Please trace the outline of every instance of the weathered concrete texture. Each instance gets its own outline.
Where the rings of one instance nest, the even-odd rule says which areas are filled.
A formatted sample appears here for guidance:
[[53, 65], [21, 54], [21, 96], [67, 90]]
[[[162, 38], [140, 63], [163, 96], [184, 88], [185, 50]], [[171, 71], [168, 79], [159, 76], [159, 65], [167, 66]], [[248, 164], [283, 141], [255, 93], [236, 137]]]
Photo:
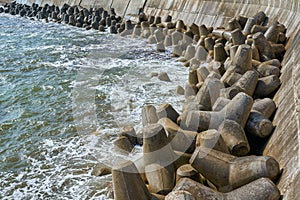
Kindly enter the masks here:
[[7, 3], [11, 3], [13, 1], [11, 0], [0, 0], [0, 5], [3, 4]]
[[300, 91], [299, 87], [300, 83], [300, 62], [297, 56], [300, 49], [300, 2], [296, 0], [291, 1], [275, 0], [271, 1], [265, 0], [252, 0], [248, 1], [238, 0], [212, 0], [208, 1], [190, 0], [167, 1], [148, 0], [146, 7], [147, 14], [155, 14], [165, 16], [169, 14], [173, 15], [173, 20], [182, 19], [185, 23], [190, 24], [195, 23], [199, 25], [202, 24], [215, 27], [223, 25], [233, 16], [242, 15], [249, 16], [253, 16], [259, 11], [264, 11], [271, 20], [280, 22], [287, 26], [287, 35], [290, 37], [287, 46], [287, 50], [282, 65], [282, 75], [280, 77], [282, 84], [274, 99], [278, 109], [274, 118], [274, 125], [276, 128], [265, 149], [264, 155], [269, 155], [274, 157], [278, 160], [283, 171], [282, 176], [278, 183], [278, 187], [283, 195], [283, 199], [299, 199], [300, 192], [296, 189], [300, 187], [299, 179], [300, 175], [300, 120], [299, 116], [300, 106]]
[[300, 91], [299, 90], [300, 80], [299, 75], [300, 77], [300, 63], [297, 58], [299, 49], [300, 34], [298, 32], [295, 37], [290, 39], [291, 42], [283, 64], [281, 80], [282, 81], [282, 85], [279, 90], [274, 99], [278, 108], [273, 123], [276, 127], [275, 131], [267, 145], [264, 153], [273, 156], [279, 160], [281, 165], [284, 169], [281, 180], [279, 181], [278, 186], [283, 194], [284, 192], [286, 199], [299, 199], [300, 194], [299, 189], [300, 185], [298, 180], [300, 175], [300, 150], [299, 146], [300, 142], [299, 123], [300, 123], [299, 114], [300, 109], [299, 104]]
[[109, 10], [109, 9], [111, 6], [113, 2], [113, 0], [82, 0], [80, 5], [84, 7], [87, 7], [88, 8], [93, 6], [99, 8], [99, 7], [103, 7], [104, 9]]
[[121, 1], [116, 1], [114, 0], [111, 6], [113, 8], [114, 8], [117, 14], [123, 17], [125, 14], [131, 0], [123, 0], [120, 2]]
[[275, 97], [275, 102], [278, 108], [273, 122], [276, 127], [275, 131], [267, 145], [263, 155], [269, 155], [274, 157], [279, 161], [280, 165], [284, 170], [281, 178], [278, 183], [278, 186], [285, 199], [299, 199], [299, 191], [296, 189], [300, 187], [299, 179], [300, 167], [300, 162], [299, 158], [300, 150], [299, 146], [300, 142], [300, 123], [299, 115], [300, 107], [299, 103], [300, 93], [299, 89], [300, 81], [300, 62], [297, 58], [299, 52], [300, 40], [300, 1], [296, 0], [288, 0], [290, 1], [279, 0], [189, 0], [92, 0], [16, 0], [20, 3], [26, 3], [31, 5], [34, 2], [43, 5], [47, 3], [61, 6], [65, 3], [72, 5], [78, 4], [80, 1], [82, 6], [86, 7], [90, 7], [94, 6], [108, 9], [112, 6], [116, 8], [117, 15], [125, 15], [129, 16], [138, 14], [137, 9], [145, 5], [145, 10], [146, 14], [157, 15], [161, 15], [163, 20], [168, 15], [173, 15], [173, 21], [181, 19], [188, 24], [194, 23], [198, 25], [203, 24], [216, 27], [223, 25], [232, 17], [238, 15], [253, 16], [259, 11], [264, 11], [269, 16], [272, 21], [278, 21], [286, 25], [289, 38], [287, 49], [283, 62], [281, 79], [282, 85]]
[[129, 17], [134, 17], [138, 15], [138, 12], [140, 8], [143, 8], [146, 2], [146, 0], [133, 1], [131, 0], [129, 3], [129, 4], [126, 11], [126, 16]]

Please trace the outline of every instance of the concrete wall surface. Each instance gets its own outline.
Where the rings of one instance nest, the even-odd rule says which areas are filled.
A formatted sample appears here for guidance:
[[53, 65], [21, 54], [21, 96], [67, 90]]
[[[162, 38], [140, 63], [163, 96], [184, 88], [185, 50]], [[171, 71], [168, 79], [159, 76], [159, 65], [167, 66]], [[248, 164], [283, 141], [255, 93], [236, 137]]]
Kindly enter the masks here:
[[43, 5], [47, 3], [51, 5], [53, 4], [61, 6], [65, 3], [72, 5], [76, 5], [80, 3], [81, 6], [88, 7], [102, 7], [106, 9], [114, 7], [118, 15], [125, 16], [133, 16], [137, 14], [138, 8], [144, 7], [145, 14], [159, 15], [163, 18], [168, 15], [172, 15], [174, 20], [181, 19], [188, 24], [196, 23], [197, 25], [204, 24], [208, 26], [217, 26], [224, 25], [230, 18], [240, 14], [247, 16], [252, 16], [259, 11], [263, 11], [269, 16], [271, 20], [276, 20], [285, 25], [288, 29], [287, 34], [289, 37], [288, 48], [282, 64], [282, 73], [281, 77], [282, 85], [275, 97], [275, 101], [278, 107], [278, 109], [274, 118], [275, 131], [267, 145], [264, 154], [273, 156], [278, 160], [283, 170], [281, 178], [278, 182], [278, 186], [285, 199], [300, 199], [300, 150], [299, 146], [300, 142], [300, 91], [299, 87], [300, 83], [300, 60], [298, 58], [300, 47], [300, 0], [80, 0], [16, 0], [20, 3], [32, 4], [34, 2]]
[[13, 2], [10, 0], [0, 0], [0, 5], [3, 4]]

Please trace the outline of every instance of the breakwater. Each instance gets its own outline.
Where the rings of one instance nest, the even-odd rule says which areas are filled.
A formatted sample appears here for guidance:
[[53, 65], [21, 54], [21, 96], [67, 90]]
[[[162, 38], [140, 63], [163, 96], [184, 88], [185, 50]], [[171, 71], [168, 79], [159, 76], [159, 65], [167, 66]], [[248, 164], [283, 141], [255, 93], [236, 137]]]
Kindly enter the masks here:
[[[285, 198], [297, 199], [297, 194], [294, 189], [297, 185], [297, 179], [299, 171], [299, 163], [298, 159], [299, 153], [299, 142], [298, 138], [299, 130], [299, 120], [298, 116], [299, 100], [298, 83], [299, 65], [295, 59], [294, 50], [298, 48], [299, 37], [298, 30], [298, 13], [299, 3], [296, 1], [286, 2], [276, 1], [272, 2], [268, 1], [264, 1], [259, 3], [244, 3], [241, 1], [232, 2], [228, 1], [173, 1], [169, 4], [168, 1], [147, 1], [144, 10], [146, 14], [150, 14], [164, 16], [172, 14], [174, 20], [178, 19], [182, 19], [188, 24], [194, 22], [199, 25], [204, 23], [208, 26], [218, 26], [222, 25], [226, 22], [233, 16], [240, 14], [248, 16], [253, 16], [258, 10], [262, 10], [269, 16], [271, 20], [277, 20], [286, 25], [288, 29], [287, 34], [289, 40], [287, 44], [288, 50], [285, 55], [282, 64], [281, 86], [274, 99], [278, 109], [274, 118], [273, 123], [276, 127], [274, 132], [268, 143], [264, 153], [273, 156], [284, 170], [278, 184], [278, 186]], [[131, 4], [137, 5], [138, 9], [142, 4], [139, 0], [138, 4], [133, 1], [128, 2], [127, 8], [124, 9], [124, 2], [118, 4], [118, 1], [92, 1], [90, 2], [86, 1], [80, 5], [87, 7], [96, 6], [110, 7], [114, 5], [120, 5], [122, 8], [116, 8], [116, 12], [120, 14], [124, 14], [129, 17], [138, 14], [130, 11]], [[48, 3], [50, 4], [53, 2], [41, 1], [35, 1], [42, 4]], [[68, 2], [73, 5], [81, 2]], [[106, 5], [101, 4], [106, 2]], [[28, 1], [25, 3], [32, 3]]]

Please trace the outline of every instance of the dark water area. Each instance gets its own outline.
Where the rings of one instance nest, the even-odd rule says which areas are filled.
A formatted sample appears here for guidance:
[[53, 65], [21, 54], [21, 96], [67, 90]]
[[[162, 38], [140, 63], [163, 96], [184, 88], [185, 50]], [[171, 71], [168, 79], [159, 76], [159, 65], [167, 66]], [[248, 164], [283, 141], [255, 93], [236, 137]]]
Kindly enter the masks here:
[[[143, 105], [150, 103], [156, 106], [165, 102], [171, 102], [174, 107], [180, 111], [183, 97], [175, 95], [174, 91], [178, 84], [184, 86], [188, 71], [167, 54], [156, 53], [152, 46], [148, 46], [145, 42], [137, 39], [125, 38], [95, 31], [87, 31], [61, 24], [45, 23], [1, 14], [0, 19], [0, 147], [0, 199], [109, 199], [111, 190], [111, 176], [97, 177], [92, 175], [93, 170], [100, 165], [112, 165], [115, 156], [112, 147], [112, 142], [116, 137], [121, 126], [128, 125], [133, 125], [138, 131], [141, 127], [141, 109]], [[152, 71], [159, 72], [167, 70], [172, 82], [162, 82], [150, 76]]]

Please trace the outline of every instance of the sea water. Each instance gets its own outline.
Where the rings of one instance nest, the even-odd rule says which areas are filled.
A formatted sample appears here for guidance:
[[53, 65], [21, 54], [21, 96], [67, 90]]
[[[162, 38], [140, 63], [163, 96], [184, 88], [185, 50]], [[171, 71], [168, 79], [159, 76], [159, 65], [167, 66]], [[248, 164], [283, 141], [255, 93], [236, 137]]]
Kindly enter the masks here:
[[[184, 86], [187, 79], [187, 69], [170, 57], [170, 53], [157, 53], [154, 47], [140, 39], [126, 38], [99, 32], [95, 30], [88, 31], [62, 24], [47, 23], [1, 14], [0, 19], [0, 151], [0, 199], [108, 199], [112, 197], [111, 175], [100, 177], [94, 175], [93, 171], [100, 166], [112, 166], [117, 156], [114, 152], [112, 142], [116, 138], [121, 127], [129, 125], [134, 126], [138, 132], [141, 128], [141, 110], [144, 105], [149, 104], [156, 106], [166, 102], [170, 103], [180, 112], [184, 98], [175, 94], [175, 90], [178, 85]], [[162, 72], [167, 71], [172, 82], [162, 82], [155, 77], [151, 77], [151, 72]], [[137, 147], [136, 152], [141, 153]]]

